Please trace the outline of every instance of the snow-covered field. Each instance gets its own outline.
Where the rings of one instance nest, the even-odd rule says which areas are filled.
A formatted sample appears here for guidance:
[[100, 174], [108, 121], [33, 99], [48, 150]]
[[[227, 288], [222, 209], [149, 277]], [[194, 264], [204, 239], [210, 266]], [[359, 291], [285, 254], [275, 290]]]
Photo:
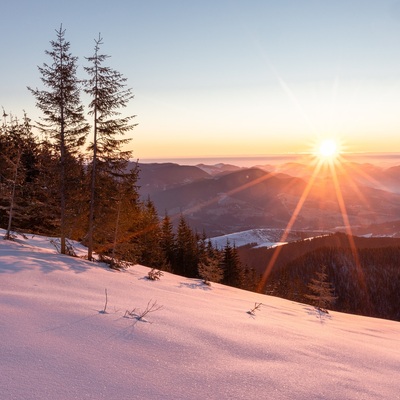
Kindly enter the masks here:
[[[30, 236], [26, 239], [19, 237], [17, 242], [0, 241], [0, 400], [83, 399], [106, 400], [145, 399], [354, 399], [400, 399], [400, 323], [332, 312], [322, 318], [309, 306], [215, 284], [209, 287], [196, 280], [165, 273], [158, 282], [145, 279], [149, 268], [137, 265], [123, 272], [112, 271], [100, 264], [58, 254], [46, 238]], [[132, 317], [145, 310], [149, 302], [163, 307], [140, 320]], [[253, 316], [247, 313], [257, 303], [262, 303], [261, 309]], [[101, 313], [105, 305], [105, 288], [108, 295], [107, 313]], [[123, 318], [126, 311], [134, 311], [131, 318]]]

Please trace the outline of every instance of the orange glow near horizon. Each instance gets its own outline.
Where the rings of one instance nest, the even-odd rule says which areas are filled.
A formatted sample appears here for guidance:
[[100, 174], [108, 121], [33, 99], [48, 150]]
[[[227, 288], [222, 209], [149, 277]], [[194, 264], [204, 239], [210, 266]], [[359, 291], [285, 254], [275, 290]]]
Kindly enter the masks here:
[[[341, 171], [345, 171], [342, 165], [343, 161], [341, 157], [340, 146], [337, 142], [331, 139], [327, 139], [322, 141], [314, 152], [315, 164], [312, 175], [309, 180], [307, 185], [304, 190], [288, 223], [279, 242], [285, 242], [310, 192], [315, 182], [316, 178], [321, 171], [323, 167], [328, 166], [330, 176], [332, 179], [338, 204], [348, 238], [351, 252], [353, 256], [356, 268], [358, 279], [362, 287], [365, 288], [365, 281], [358, 254], [354, 239], [352, 235], [352, 231], [347, 211], [340, 184], [336, 168], [341, 168]], [[278, 245], [275, 249], [270, 261], [266, 267], [257, 289], [260, 292], [265, 289], [266, 282], [273, 269], [276, 262], [283, 247]]]

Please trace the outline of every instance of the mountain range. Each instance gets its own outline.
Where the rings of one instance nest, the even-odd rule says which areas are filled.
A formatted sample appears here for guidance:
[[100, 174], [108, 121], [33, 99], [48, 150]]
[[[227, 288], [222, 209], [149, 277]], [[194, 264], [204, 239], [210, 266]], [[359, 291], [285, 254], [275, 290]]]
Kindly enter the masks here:
[[331, 231], [344, 230], [344, 226], [349, 224], [354, 229], [364, 229], [368, 226], [372, 232], [376, 224], [389, 224], [400, 219], [400, 166], [385, 169], [368, 163], [362, 164], [348, 162], [335, 169], [334, 176], [329, 168], [321, 168], [315, 176], [315, 167], [298, 163], [289, 163], [278, 166], [260, 166], [249, 168], [242, 168], [228, 164], [186, 166], [172, 163], [149, 164], [139, 163], [140, 172], [139, 177], [140, 194], [144, 199], [150, 196], [162, 217], [166, 213], [173, 217], [183, 214], [190, 224], [199, 231], [205, 231], [208, 236], [217, 236], [257, 228], [274, 228], [285, 229], [290, 222], [292, 228], [299, 230], [326, 230]]

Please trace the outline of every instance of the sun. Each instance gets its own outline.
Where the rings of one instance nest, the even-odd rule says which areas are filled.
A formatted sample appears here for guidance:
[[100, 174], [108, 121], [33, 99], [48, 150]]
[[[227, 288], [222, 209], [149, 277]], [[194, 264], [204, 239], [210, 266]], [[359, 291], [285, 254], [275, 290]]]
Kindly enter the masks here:
[[322, 160], [332, 160], [336, 159], [339, 155], [340, 153], [338, 143], [333, 139], [324, 139], [319, 145], [317, 153], [318, 157]]

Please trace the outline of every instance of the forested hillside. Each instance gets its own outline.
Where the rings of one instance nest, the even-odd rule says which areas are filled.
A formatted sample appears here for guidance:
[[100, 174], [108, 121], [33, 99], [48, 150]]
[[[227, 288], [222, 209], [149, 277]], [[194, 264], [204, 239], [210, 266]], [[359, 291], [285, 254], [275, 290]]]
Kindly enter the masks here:
[[[290, 243], [279, 248], [279, 255], [271, 270], [264, 289], [266, 293], [301, 302], [309, 302], [307, 297], [310, 293], [309, 284], [319, 270], [325, 265], [328, 277], [328, 281], [332, 286], [337, 300], [332, 304], [331, 309], [351, 313], [376, 317], [400, 320], [400, 239], [392, 238], [376, 238], [350, 237], [342, 233], [338, 233], [324, 237]], [[237, 250], [243, 261], [247, 262], [260, 273], [264, 271], [278, 248], [252, 248], [248, 246]]]

